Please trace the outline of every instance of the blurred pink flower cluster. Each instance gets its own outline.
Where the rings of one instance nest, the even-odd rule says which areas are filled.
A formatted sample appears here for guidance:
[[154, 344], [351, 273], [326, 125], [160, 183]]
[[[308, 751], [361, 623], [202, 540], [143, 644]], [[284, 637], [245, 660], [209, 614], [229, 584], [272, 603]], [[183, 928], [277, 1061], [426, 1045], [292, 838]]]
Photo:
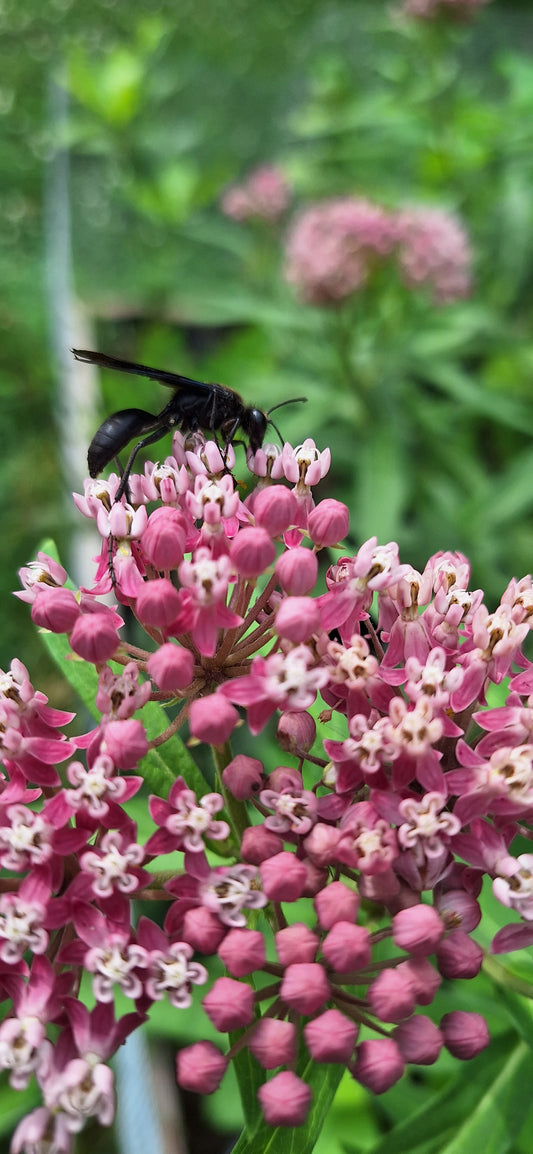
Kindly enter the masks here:
[[[63, 731], [72, 716], [51, 708], [17, 659], [1, 679], [0, 860], [4, 873], [0, 902], [0, 995], [9, 1008], [0, 1027], [0, 1064], [17, 1090], [35, 1077], [43, 1102], [18, 1126], [12, 1154], [50, 1148], [69, 1153], [75, 1135], [91, 1117], [108, 1126], [115, 1110], [111, 1054], [161, 999], [176, 1014], [202, 992], [206, 1018], [220, 1035], [241, 1031], [230, 1046], [200, 1040], [177, 1054], [178, 1083], [206, 1094], [217, 1088], [231, 1059], [246, 1046], [265, 1073], [258, 1100], [268, 1124], [294, 1126], [304, 1123], [313, 1094], [296, 1062], [300, 1037], [313, 1064], [344, 1064], [355, 1080], [379, 1095], [401, 1078], [407, 1064], [434, 1064], [443, 1047], [459, 1059], [470, 1059], [488, 1044], [487, 1026], [479, 1014], [453, 1010], [437, 1021], [427, 1012], [442, 980], [470, 979], [480, 971], [484, 952], [472, 935], [481, 920], [480, 891], [485, 876], [493, 879], [495, 896], [517, 916], [492, 942], [495, 952], [533, 943], [532, 855], [513, 853], [515, 835], [528, 837], [533, 815], [533, 666], [521, 652], [533, 622], [533, 579], [511, 580], [496, 610], [486, 607], [481, 589], [469, 590], [469, 562], [459, 553], [436, 553], [420, 572], [399, 558], [397, 545], [371, 539], [330, 566], [316, 591], [320, 550], [335, 549], [348, 532], [348, 510], [332, 497], [315, 502], [313, 490], [329, 469], [330, 457], [309, 439], [296, 448], [266, 445], [248, 460], [257, 484], [244, 502], [227, 469], [234, 466], [234, 449], [175, 433], [172, 455], [129, 479], [130, 501], [113, 502], [120, 478], [87, 481], [75, 504], [99, 529], [103, 545], [92, 590], [71, 591], [63, 568], [44, 554], [22, 571], [23, 593], [38, 626], [67, 635], [73, 654], [96, 667], [98, 724], [86, 735], [67, 738]], [[167, 747], [187, 719], [193, 737], [214, 747], [217, 788], [204, 787], [198, 769], [149, 798], [153, 832], [141, 839], [128, 807], [157, 753], [159, 782]], [[98, 599], [112, 590], [136, 618], [145, 640], [121, 641], [122, 617]], [[277, 764], [269, 766], [257, 737], [271, 718], [277, 721]], [[155, 736], [143, 719], [153, 701], [178, 707]], [[90, 975], [95, 1006], [91, 1012], [77, 999], [82, 974]], [[487, 705], [487, 692], [509, 678], [504, 705]], [[154, 917], [135, 918], [134, 902], [154, 902]], [[228, 745], [241, 715], [245, 718], [236, 756]], [[130, 1013], [114, 1013], [116, 992], [130, 1000]], [[319, 697], [321, 736], [315, 730]]]
[[488, 4], [491, 0], [403, 0], [400, 11], [405, 15], [421, 19], [432, 20], [439, 16], [448, 16], [460, 20], [468, 19], [480, 9]]
[[281, 171], [275, 165], [263, 165], [252, 171], [242, 183], [230, 187], [222, 196], [221, 207], [224, 214], [237, 221], [257, 218], [271, 222], [278, 220], [287, 210], [290, 200], [290, 188]]
[[375, 268], [394, 262], [408, 288], [426, 287], [436, 304], [445, 304], [468, 295], [471, 288], [472, 253], [465, 229], [455, 216], [441, 209], [420, 207], [392, 213], [364, 198], [346, 197], [312, 205], [297, 218], [289, 233], [286, 246], [285, 275], [303, 301], [312, 304], [334, 304], [364, 288]]

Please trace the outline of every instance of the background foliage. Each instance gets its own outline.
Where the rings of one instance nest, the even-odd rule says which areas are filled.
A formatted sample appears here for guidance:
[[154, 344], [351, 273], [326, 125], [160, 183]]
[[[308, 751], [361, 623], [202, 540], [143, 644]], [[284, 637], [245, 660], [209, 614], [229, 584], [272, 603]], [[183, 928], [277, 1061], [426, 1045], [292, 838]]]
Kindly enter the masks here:
[[[329, 491], [349, 504], [357, 543], [371, 534], [399, 541], [403, 559], [419, 565], [436, 549], [462, 549], [473, 561], [473, 586], [482, 584], [495, 604], [509, 577], [530, 571], [533, 546], [533, 413], [531, 404], [533, 280], [533, 60], [533, 16], [528, 5], [492, 4], [470, 26], [400, 22], [390, 6], [339, 0], [295, 0], [159, 3], [50, 0], [5, 0], [0, 13], [0, 199], [4, 223], [0, 236], [3, 336], [0, 369], [0, 478], [3, 488], [0, 666], [17, 654], [31, 667], [32, 679], [60, 706], [63, 690], [28, 624], [27, 608], [10, 597], [17, 567], [33, 556], [40, 537], [51, 532], [66, 550], [69, 525], [58, 445], [56, 365], [49, 349], [54, 319], [46, 286], [44, 252], [52, 273], [71, 245], [72, 296], [94, 328], [94, 347], [233, 386], [250, 402], [268, 406], [292, 395], [307, 395], [308, 406], [284, 409], [281, 424], [287, 440], [309, 435], [334, 449]], [[300, 305], [283, 279], [283, 227], [231, 222], [220, 211], [220, 194], [257, 164], [278, 163], [292, 187], [293, 211], [315, 200], [345, 194], [365, 195], [392, 209], [416, 202], [457, 211], [470, 233], [475, 254], [475, 288], [469, 300], [442, 308], [386, 277], [336, 310]], [[353, 1084], [348, 1102], [341, 1085], [334, 1127], [321, 1140], [329, 1150], [366, 1150], [443, 1087], [450, 1072], [440, 1062], [426, 1083], [403, 1085], [372, 1104], [362, 1092], [357, 1139], [353, 1135]], [[150, 383], [109, 376], [101, 413], [131, 405], [152, 409], [163, 400]], [[479, 983], [477, 1006], [488, 1014], [509, 1063], [517, 1045], [507, 1011], [491, 1009], [492, 989], [486, 977]], [[68, 158], [67, 187], [71, 219], [58, 234], [53, 220], [54, 170], [58, 157]], [[228, 1094], [206, 1108], [218, 1129], [239, 1129], [235, 1102]], [[492, 1149], [528, 1150], [527, 1138], [510, 1136]], [[479, 1085], [502, 1071], [488, 1061], [479, 1061]], [[455, 1149], [456, 1134], [442, 1138], [419, 1149]], [[57, 91], [69, 94], [65, 116], [57, 114]], [[14, 1116], [6, 1098], [2, 1126], [9, 1132]], [[155, 1018], [158, 1038], [170, 1027]]]

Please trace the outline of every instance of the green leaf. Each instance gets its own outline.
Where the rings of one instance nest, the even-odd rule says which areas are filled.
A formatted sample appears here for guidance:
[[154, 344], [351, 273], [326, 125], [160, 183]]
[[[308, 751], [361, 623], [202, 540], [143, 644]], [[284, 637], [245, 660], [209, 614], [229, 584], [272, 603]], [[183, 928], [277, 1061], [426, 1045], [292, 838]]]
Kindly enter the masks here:
[[[251, 1149], [256, 1154], [309, 1154], [313, 1149], [328, 1113], [344, 1070], [342, 1066], [336, 1065], [326, 1066], [318, 1064], [308, 1057], [302, 1068], [298, 1067], [298, 1074], [312, 1088], [313, 1096], [311, 1108], [305, 1124], [299, 1127], [271, 1127], [261, 1120], [255, 1129], [247, 1125], [233, 1149], [232, 1154], [250, 1154]], [[256, 1101], [255, 1114], [259, 1117], [259, 1106]]]
[[533, 1075], [533, 1056], [524, 1043], [516, 1043], [516, 1037], [507, 1035], [494, 1041], [489, 1049], [469, 1064], [469, 1077], [461, 1069], [443, 1091], [431, 1097], [423, 1107], [394, 1127], [372, 1150], [372, 1154], [417, 1154], [432, 1151], [436, 1154], [459, 1154], [482, 1149], [484, 1154], [505, 1154], [521, 1127], [530, 1107], [529, 1086]]

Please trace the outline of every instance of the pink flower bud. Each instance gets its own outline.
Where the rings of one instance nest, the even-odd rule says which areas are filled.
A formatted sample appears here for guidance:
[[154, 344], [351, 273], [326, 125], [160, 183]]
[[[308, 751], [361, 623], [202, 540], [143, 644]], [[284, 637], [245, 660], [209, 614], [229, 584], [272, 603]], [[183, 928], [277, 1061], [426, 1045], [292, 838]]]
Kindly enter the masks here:
[[48, 586], [43, 585], [39, 587], [32, 607], [31, 614], [32, 621], [38, 626], [49, 630], [55, 633], [69, 633], [72, 629], [80, 614], [80, 607], [73, 592], [67, 588]]
[[284, 592], [290, 595], [300, 596], [309, 593], [315, 586], [318, 574], [318, 560], [316, 554], [311, 550], [302, 546], [298, 546], [281, 554], [276, 563], [276, 574]]
[[179, 612], [181, 603], [179, 593], [172, 583], [168, 578], [157, 578], [157, 579], [145, 582], [136, 598], [135, 607], [135, 613], [139, 620], [144, 626], [164, 629], [168, 628], [177, 617]]
[[436, 897], [435, 904], [440, 916], [446, 927], [451, 930], [459, 928], [468, 933], [477, 927], [481, 919], [481, 909], [479, 904], [472, 895], [461, 889], [454, 889]]
[[100, 752], [108, 754], [116, 767], [125, 770], [134, 768], [148, 751], [148, 743], [145, 730], [141, 722], [133, 718], [108, 722], [104, 729]]
[[290, 489], [282, 485], [273, 485], [259, 491], [254, 500], [253, 511], [256, 524], [265, 530], [270, 537], [278, 537], [295, 522], [298, 510], [296, 497]]
[[327, 870], [320, 867], [308, 857], [301, 859], [306, 869], [307, 877], [306, 883], [303, 892], [303, 897], [315, 897], [317, 893], [327, 885], [328, 879]]
[[203, 954], [209, 955], [216, 953], [226, 933], [226, 928], [215, 915], [201, 905], [187, 911], [184, 917], [183, 926], [183, 938], [197, 951]]
[[358, 1033], [358, 1026], [337, 1009], [330, 1009], [306, 1024], [304, 1028], [305, 1041], [312, 1058], [317, 1062], [348, 1064], [351, 1057]]
[[246, 755], [240, 754], [235, 756], [223, 771], [222, 778], [224, 785], [235, 798], [242, 801], [250, 798], [264, 786], [264, 771], [262, 762]]
[[414, 957], [400, 964], [397, 968], [397, 972], [401, 972], [407, 975], [413, 987], [415, 999], [418, 1005], [427, 1005], [431, 1004], [442, 981], [441, 977], [435, 968], [426, 958]]
[[323, 1006], [330, 996], [330, 985], [323, 967], [317, 963], [295, 963], [288, 966], [283, 977], [280, 994], [285, 1003], [302, 1014], [311, 1015]]
[[304, 840], [305, 851], [313, 862], [320, 867], [326, 867], [336, 860], [336, 850], [342, 835], [341, 831], [333, 826], [329, 826], [322, 822], [317, 822]]
[[189, 719], [191, 734], [199, 740], [214, 745], [220, 745], [228, 740], [238, 721], [239, 716], [237, 710], [223, 695], [216, 693], [194, 700], [191, 705]]
[[295, 767], [278, 766], [268, 775], [267, 784], [268, 789], [273, 790], [280, 793], [284, 790], [288, 791], [303, 790], [303, 779], [301, 774]]
[[443, 1046], [443, 1035], [434, 1023], [426, 1015], [415, 1015], [407, 1021], [396, 1027], [393, 1032], [393, 1037], [398, 1046], [405, 1062], [427, 1065], [433, 1064], [437, 1059]]
[[254, 1028], [249, 1044], [249, 1048], [264, 1069], [272, 1069], [295, 1061], [297, 1050], [297, 1038], [296, 1029], [293, 1023], [277, 1019], [263, 1018]]
[[280, 853], [283, 848], [283, 841], [278, 835], [269, 830], [263, 825], [247, 827], [244, 831], [241, 844], [241, 854], [243, 861], [256, 865]]
[[183, 1089], [208, 1095], [218, 1089], [227, 1067], [227, 1060], [217, 1047], [211, 1042], [204, 1041], [195, 1043], [179, 1051], [176, 1058], [176, 1072], [177, 1082]]
[[421, 904], [401, 910], [394, 916], [392, 924], [394, 941], [399, 948], [416, 955], [427, 955], [433, 953], [444, 932], [444, 926], [436, 910], [432, 906]]
[[277, 611], [275, 621], [275, 629], [279, 636], [288, 639], [296, 645], [304, 642], [320, 629], [320, 610], [316, 601], [308, 597], [290, 597], [282, 601]]
[[158, 687], [162, 690], [168, 692], [178, 691], [190, 685], [193, 678], [194, 668], [194, 658], [192, 653], [187, 649], [172, 642], [161, 645], [158, 650], [149, 657], [147, 664], [148, 673]]
[[328, 930], [338, 921], [346, 921], [355, 922], [359, 907], [359, 898], [357, 893], [349, 888], [341, 882], [332, 882], [315, 897], [314, 904], [319, 923], [323, 929]]
[[312, 1101], [312, 1092], [309, 1086], [296, 1075], [289, 1071], [282, 1071], [261, 1086], [258, 1092], [258, 1097], [265, 1120], [269, 1126], [286, 1126], [291, 1127], [300, 1126], [304, 1123]]
[[236, 928], [229, 931], [222, 942], [218, 951], [220, 957], [226, 967], [234, 977], [238, 978], [263, 968], [266, 958], [264, 936], [258, 931]]
[[142, 550], [148, 562], [158, 571], [176, 569], [183, 559], [187, 537], [187, 523], [182, 512], [178, 509], [166, 507], [159, 507], [151, 513], [142, 536]]
[[355, 1080], [375, 1094], [380, 1094], [386, 1091], [398, 1081], [404, 1072], [404, 1062], [398, 1047], [392, 1039], [372, 1039], [361, 1042], [357, 1049], [356, 1061], [351, 1068], [351, 1072]]
[[439, 971], [446, 978], [474, 978], [480, 971], [483, 960], [483, 949], [476, 943], [462, 930], [456, 930], [449, 934], [447, 938], [440, 942], [435, 952]]
[[474, 1057], [489, 1045], [490, 1037], [486, 1021], [479, 1013], [460, 1011], [454, 1011], [445, 1015], [442, 1019], [440, 1025], [444, 1038], [444, 1044], [450, 1053], [455, 1057], [462, 1060], [468, 1060]]
[[365, 927], [356, 925], [351, 922], [337, 921], [327, 935], [323, 943], [323, 952], [326, 959], [335, 970], [342, 974], [361, 969], [369, 964], [371, 957], [371, 945], [369, 932]]
[[288, 851], [283, 851], [259, 864], [262, 887], [269, 900], [276, 901], [294, 901], [301, 897], [307, 878], [307, 873], [304, 865], [294, 854]]
[[404, 1019], [410, 1017], [415, 1007], [415, 999], [413, 986], [408, 976], [397, 969], [388, 968], [382, 971], [370, 986], [367, 993], [372, 1012], [377, 1017], [383, 1021], [399, 1023]]
[[242, 982], [226, 977], [221, 977], [216, 980], [213, 986], [203, 1000], [203, 1007], [211, 1021], [220, 1032], [227, 1032], [244, 1027], [250, 1024], [253, 1019], [254, 993], [252, 987]]
[[313, 745], [316, 737], [316, 724], [313, 717], [307, 712], [303, 711], [285, 711], [280, 715], [277, 728], [277, 740], [281, 749], [294, 754], [301, 751], [309, 752]]
[[328, 498], [321, 501], [309, 514], [307, 526], [311, 538], [315, 544], [322, 547], [336, 545], [345, 538], [349, 529], [349, 512], [347, 506], [334, 499]]
[[90, 613], [79, 616], [70, 635], [70, 643], [72, 650], [89, 663], [100, 664], [105, 662], [112, 657], [119, 643], [117, 628], [112, 615], [105, 613]]
[[241, 577], [252, 579], [257, 577], [267, 569], [274, 562], [276, 554], [276, 548], [268, 533], [262, 528], [248, 527], [240, 530], [233, 540], [231, 551], [231, 559]]
[[319, 941], [318, 936], [303, 923], [295, 923], [275, 933], [276, 950], [280, 963], [285, 967], [295, 963], [307, 963], [314, 962], [318, 951]]

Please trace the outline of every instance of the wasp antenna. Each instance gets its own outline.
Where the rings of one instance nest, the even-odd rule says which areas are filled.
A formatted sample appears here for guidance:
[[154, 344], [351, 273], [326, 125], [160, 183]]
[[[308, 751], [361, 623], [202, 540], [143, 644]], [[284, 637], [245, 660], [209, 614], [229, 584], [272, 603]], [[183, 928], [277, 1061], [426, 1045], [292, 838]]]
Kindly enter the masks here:
[[273, 421], [269, 418], [268, 419], [268, 424], [270, 424], [274, 429], [279, 438], [282, 447], [283, 447], [285, 442], [284, 441], [279, 429], [278, 428]]
[[[266, 415], [269, 416], [271, 412], [272, 412], [279, 408], [289, 404], [298, 403], [307, 403], [307, 397], [300, 397], [298, 398], [290, 398], [283, 401], [275, 405], [268, 410]], [[273, 424], [272, 422], [269, 423]]]

